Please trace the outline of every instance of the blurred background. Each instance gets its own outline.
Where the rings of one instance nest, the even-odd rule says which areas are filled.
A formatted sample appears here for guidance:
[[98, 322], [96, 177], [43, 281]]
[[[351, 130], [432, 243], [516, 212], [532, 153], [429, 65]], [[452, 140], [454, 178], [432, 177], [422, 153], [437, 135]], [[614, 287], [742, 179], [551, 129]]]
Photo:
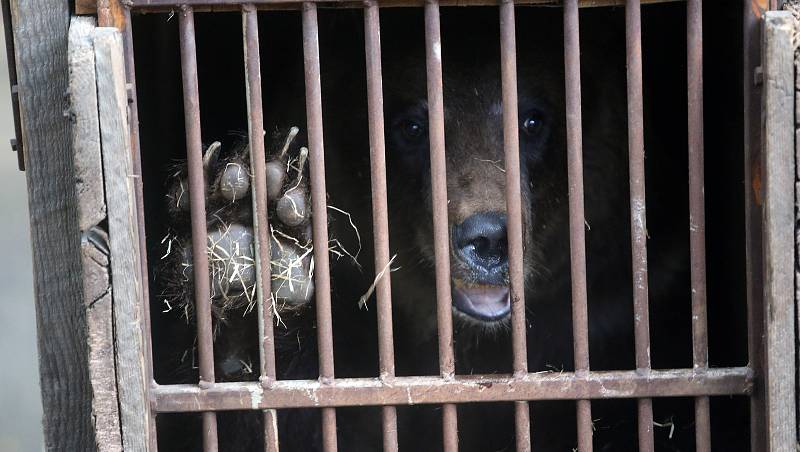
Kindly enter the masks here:
[[35, 323], [28, 210], [25, 174], [18, 170], [16, 153], [12, 152], [9, 141], [14, 135], [14, 131], [4, 34], [0, 31], [0, 182], [0, 212], [4, 212], [0, 226], [0, 252], [5, 258], [0, 261], [0, 350], [0, 408], [0, 452], [43, 451], [43, 441], [41, 424], [42, 410], [39, 386]]

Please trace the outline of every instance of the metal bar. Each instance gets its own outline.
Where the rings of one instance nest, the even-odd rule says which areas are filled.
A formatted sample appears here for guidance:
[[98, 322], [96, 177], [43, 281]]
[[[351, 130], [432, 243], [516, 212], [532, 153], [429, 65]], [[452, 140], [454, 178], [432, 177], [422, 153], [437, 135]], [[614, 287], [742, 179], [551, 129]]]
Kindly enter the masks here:
[[[334, 368], [330, 278], [328, 247], [327, 213], [324, 154], [318, 25], [316, 3], [305, 2], [302, 11], [303, 46], [305, 73], [306, 104], [309, 147], [309, 163], [311, 184], [313, 240], [314, 244], [315, 286], [319, 358], [320, 382], [324, 385], [332, 383], [334, 378]], [[336, 422], [335, 411], [331, 409], [322, 409], [323, 448], [327, 452], [337, 451]]]
[[13, 27], [11, 17], [10, 0], [0, 0], [0, 11], [4, 26], [4, 32], [6, 47], [6, 54], [11, 94], [13, 121], [14, 119], [14, 139], [11, 140], [11, 147], [17, 154], [18, 170], [25, 171], [24, 150], [24, 145], [22, 137], [22, 126], [21, 122], [18, 89]]
[[[151, 321], [149, 305], [149, 277], [147, 253], [142, 169], [141, 158], [141, 150], [139, 136], [138, 105], [136, 82], [131, 13], [128, 7], [123, 8], [124, 29], [122, 32], [127, 82], [128, 86], [129, 106], [128, 115], [134, 176], [133, 180], [136, 196], [137, 224], [139, 235], [139, 250], [141, 270], [142, 299], [140, 308], [143, 321], [142, 325], [144, 329], [143, 342], [145, 357], [145, 372], [149, 387], [154, 385], [151, 328]], [[148, 417], [150, 435], [149, 436], [149, 447], [152, 452], [157, 451], [157, 433], [155, 415], [152, 411]]]
[[[507, 226], [508, 257], [510, 280], [513, 368], [515, 376], [528, 374], [525, 309], [525, 298], [523, 256], [523, 234], [521, 202], [517, 81], [515, 26], [514, 4], [512, 0], [502, 0], [500, 8], [501, 66], [503, 113], [503, 137], [505, 157]], [[516, 402], [515, 407], [516, 451], [531, 451], [530, 412], [527, 402]]]
[[[252, 185], [253, 219], [256, 241], [257, 290], [259, 322], [260, 379], [263, 386], [268, 389], [276, 377], [276, 363], [273, 326], [273, 312], [271, 291], [270, 239], [269, 234], [265, 147], [264, 136], [263, 101], [262, 97], [260, 48], [257, 11], [252, 5], [245, 5], [242, 11], [248, 116], [250, 160], [254, 181]], [[263, 412], [265, 451], [276, 452], [280, 449], [275, 410], [267, 410]]]
[[[632, 241], [632, 261], [633, 277], [635, 350], [637, 371], [645, 375], [650, 371], [649, 340], [648, 278], [647, 267], [647, 237], [645, 203], [643, 109], [640, 1], [636, 0], [628, 0], [625, 7], [626, 31], [628, 123], [631, 227]], [[649, 399], [638, 399], [639, 451], [650, 452], [654, 451], [652, 401]]]
[[[570, 240], [572, 299], [572, 311], [575, 371], [579, 374], [588, 372], [590, 368], [589, 351], [585, 235], [584, 188], [583, 176], [580, 59], [579, 14], [577, 0], [566, 0], [564, 6], [565, 85], [569, 200], [570, 222]], [[591, 413], [591, 402], [587, 400], [577, 400], [577, 419], [578, 451], [589, 452], [593, 450], [592, 439], [593, 433]]]
[[[437, 0], [428, 0], [424, 6], [427, 79], [427, 97], [429, 109], [429, 130], [433, 215], [433, 225], [437, 306], [437, 319], [440, 373], [445, 379], [453, 379], [455, 370], [452, 329], [452, 309], [449, 247], [449, 234], [446, 171], [443, 94], [441, 45], [439, 4]], [[455, 452], [458, 448], [457, 419], [456, 406], [447, 404], [442, 407], [444, 452]]]
[[[199, 90], [197, 76], [197, 69], [195, 35], [193, 11], [188, 7], [182, 7], [179, 13], [179, 28], [186, 138], [190, 204], [195, 297], [195, 308], [197, 323], [197, 344], [199, 359], [199, 388], [212, 387], [215, 381], [213, 351], [213, 342], [209, 268], [208, 263], [205, 200], [205, 188], [203, 164], [200, 115]], [[205, 452], [214, 452], [218, 449], [216, 415], [212, 412], [205, 412], [202, 417], [203, 421], [203, 446]]]
[[487, 402], [511, 402], [519, 400], [550, 400], [609, 399], [647, 397], [679, 397], [735, 395], [750, 395], [753, 388], [753, 372], [747, 367], [712, 368], [704, 375], [698, 375], [693, 369], [653, 370], [647, 376], [635, 371], [612, 371], [590, 372], [580, 375], [570, 372], [543, 372], [531, 373], [522, 378], [514, 378], [510, 375], [465, 375], [447, 379], [438, 376], [416, 377], [396, 377], [390, 387], [378, 378], [340, 378], [328, 385], [315, 380], [279, 380], [267, 391], [256, 382], [238, 383], [218, 383], [205, 391], [195, 385], [177, 385], [159, 386], [154, 389], [153, 408], [159, 412], [195, 412], [205, 410], [231, 410], [400, 405]]
[[[764, 11], [759, 4], [747, 0], [743, 0], [741, 5], [743, 9], [743, 90], [744, 140], [745, 209], [747, 296], [748, 353], [749, 365], [755, 374], [763, 377], [763, 316], [762, 233], [761, 220], [762, 216], [761, 165], [761, 90], [759, 85], [755, 83], [756, 68], [760, 65], [761, 47], [760, 18]], [[755, 452], [766, 451], [766, 413], [764, 391], [764, 385], [758, 385], [750, 398], [750, 449]]]
[[[208, 11], [237, 11], [245, 4], [252, 4], [261, 9], [289, 8], [294, 9], [301, 8], [302, 3], [297, 0], [131, 0], [131, 5], [137, 10], [158, 11], [167, 12], [181, 5], [188, 5], [193, 7], [195, 12]], [[317, 3], [322, 4], [326, 7], [336, 7], [359, 8], [363, 7], [363, 0], [310, 0], [306, 3]], [[491, 0], [440, 0], [440, 6], [496, 6], [498, 2]], [[625, 4], [625, 0], [579, 0], [579, 7], [621, 6]], [[380, 7], [424, 6], [425, 0], [379, 0]], [[518, 0], [515, 4], [542, 5], [560, 5], [563, 0]], [[677, 2], [686, 0], [642, 0], [642, 4], [651, 4]]]
[[[708, 344], [707, 321], [705, 233], [704, 178], [703, 111], [703, 67], [702, 36], [702, 0], [688, 0], [687, 5], [687, 61], [689, 183], [689, 224], [691, 271], [693, 362], [694, 369], [698, 372], [705, 372], [708, 368]], [[697, 452], [709, 452], [711, 432], [710, 427], [710, 409], [708, 397], [700, 397], [695, 400], [695, 426], [696, 448]]]
[[[380, 378], [390, 384], [395, 375], [395, 367], [391, 299], [389, 231], [385, 151], [380, 32], [379, 8], [377, 2], [368, 0], [365, 4], [364, 16], [365, 24], [365, 43], [370, 149], [372, 200], [375, 260], [375, 271], [380, 277], [376, 289], [378, 325], [378, 344], [380, 371]], [[386, 406], [382, 411], [383, 451], [398, 451], [396, 407]]]

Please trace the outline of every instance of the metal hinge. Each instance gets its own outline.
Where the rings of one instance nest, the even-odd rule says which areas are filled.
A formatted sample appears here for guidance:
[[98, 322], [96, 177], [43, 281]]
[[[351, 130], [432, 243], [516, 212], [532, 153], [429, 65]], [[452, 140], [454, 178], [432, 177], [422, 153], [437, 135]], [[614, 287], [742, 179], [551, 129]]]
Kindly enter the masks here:
[[2, 19], [4, 24], [6, 48], [7, 55], [12, 104], [15, 132], [15, 137], [10, 140], [11, 150], [16, 152], [19, 170], [24, 172], [25, 168], [25, 162], [20, 115], [16, 63], [15, 56], [13, 30], [12, 26], [9, 0], [0, 0], [0, 7], [2, 10]]
[[758, 66], [754, 68], [753, 81], [753, 85], [756, 87], [760, 87], [763, 83], [763, 71], [762, 66]]

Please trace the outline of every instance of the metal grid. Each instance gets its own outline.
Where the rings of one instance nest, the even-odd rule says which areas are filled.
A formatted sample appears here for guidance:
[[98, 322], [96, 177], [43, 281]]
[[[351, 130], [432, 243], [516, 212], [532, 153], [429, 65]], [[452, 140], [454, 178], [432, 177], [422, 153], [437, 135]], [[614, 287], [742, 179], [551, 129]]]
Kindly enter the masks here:
[[[705, 233], [703, 186], [702, 0], [687, 1], [689, 167], [693, 369], [655, 370], [650, 369], [645, 199], [640, 0], [625, 0], [632, 261], [634, 292], [636, 370], [593, 372], [589, 368], [582, 148], [578, 0], [563, 1], [570, 234], [575, 371], [555, 375], [530, 373], [527, 365], [519, 158], [514, 0], [500, 0], [501, 66], [512, 311], [513, 375], [455, 376], [451, 306], [448, 219], [446, 205], [444, 121], [439, 9], [446, 1], [424, 1], [435, 254], [440, 373], [439, 377], [395, 377], [391, 307], [390, 277], [381, 278], [377, 287], [380, 375], [375, 378], [336, 379], [334, 373], [326, 210], [317, 8], [317, 1], [273, 0], [130, 0], [125, 12], [127, 76], [136, 102], [130, 11], [178, 9], [191, 212], [196, 300], [209, 299], [208, 259], [204, 247], [206, 237], [199, 99], [194, 22], [194, 10], [241, 10], [243, 24], [251, 161], [253, 165], [253, 203], [257, 253], [261, 377], [259, 382], [215, 383], [210, 303], [196, 303], [200, 378], [196, 385], [158, 385], [153, 381], [149, 321], [146, 321], [146, 371], [150, 381], [150, 450], [156, 450], [155, 414], [171, 412], [202, 412], [204, 451], [217, 451], [216, 410], [263, 409], [266, 451], [280, 450], [275, 409], [309, 407], [322, 409], [323, 450], [336, 451], [336, 406], [382, 406], [383, 445], [386, 451], [398, 450], [395, 404], [442, 404], [444, 451], [458, 450], [456, 402], [515, 401], [516, 450], [531, 451], [528, 400], [576, 400], [579, 451], [592, 451], [591, 398], [638, 398], [639, 450], [653, 451], [652, 397], [695, 396], [696, 442], [698, 451], [710, 451], [709, 395], [751, 395], [753, 382], [752, 367], [709, 368], [706, 316]], [[313, 227], [320, 375], [318, 380], [276, 381], [272, 310], [263, 295], [270, 293], [270, 278], [265, 159], [257, 9], [300, 7], [302, 16]], [[383, 269], [389, 262], [386, 172], [378, 2], [369, 0], [361, 4], [337, 1], [333, 4], [364, 7], [375, 266]], [[133, 107], [131, 121], [133, 151], [139, 175], [138, 121]], [[141, 229], [144, 225], [140, 179], [137, 186]], [[146, 301], [141, 308], [149, 320]], [[396, 6], [390, 0], [379, 6]]]

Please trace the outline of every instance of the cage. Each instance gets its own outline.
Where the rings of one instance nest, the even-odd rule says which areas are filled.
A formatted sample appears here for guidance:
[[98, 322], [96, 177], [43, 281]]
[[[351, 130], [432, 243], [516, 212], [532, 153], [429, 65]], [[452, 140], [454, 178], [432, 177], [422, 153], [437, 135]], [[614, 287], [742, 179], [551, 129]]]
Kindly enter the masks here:
[[[86, 392], [67, 413], [89, 420], [84, 436], [59, 435], [65, 412], [45, 415], [49, 443], [65, 449], [138, 450], [660, 450], [794, 450], [796, 446], [795, 153], [795, 16], [762, 2], [660, 1], [409, 1], [325, 2], [206, 0], [77, 1], [73, 12], [98, 15], [73, 18], [62, 46], [46, 47], [68, 63], [69, 109], [65, 157], [70, 195], [62, 195], [71, 214], [38, 228], [66, 224], [73, 256], [41, 256], [35, 271], [43, 276], [53, 261], [69, 262], [82, 278], [58, 289], [73, 296], [60, 301], [80, 313], [72, 329], [46, 330], [56, 320], [40, 307], [40, 349], [62, 336], [79, 351], [70, 383]], [[27, 75], [40, 14], [69, 20], [69, 10], [41, 11], [20, 1], [11, 3], [25, 158], [32, 194], [53, 166], [36, 164], [48, 142], [30, 131], [45, 119], [30, 115], [46, 95], [26, 91], [46, 80]], [[43, 391], [48, 405], [48, 374], [43, 363]]]

